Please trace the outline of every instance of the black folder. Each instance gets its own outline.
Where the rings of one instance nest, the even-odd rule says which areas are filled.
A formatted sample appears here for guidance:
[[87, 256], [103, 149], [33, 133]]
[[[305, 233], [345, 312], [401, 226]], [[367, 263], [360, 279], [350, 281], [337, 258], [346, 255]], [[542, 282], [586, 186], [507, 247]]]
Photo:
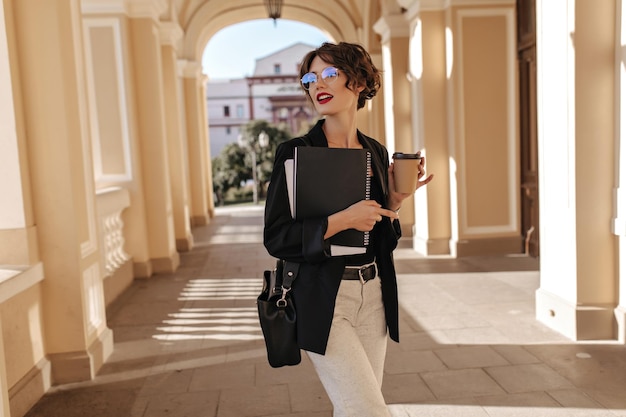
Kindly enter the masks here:
[[[307, 146], [295, 148], [293, 164], [292, 195], [293, 199], [292, 212], [293, 217], [297, 219], [324, 217], [340, 211], [361, 200], [370, 199], [371, 177], [371, 154], [365, 149], [351, 149], [316, 147]], [[365, 253], [369, 241], [369, 232], [362, 232], [355, 229], [348, 229], [330, 237], [332, 256]], [[287, 167], [287, 176], [291, 175]]]

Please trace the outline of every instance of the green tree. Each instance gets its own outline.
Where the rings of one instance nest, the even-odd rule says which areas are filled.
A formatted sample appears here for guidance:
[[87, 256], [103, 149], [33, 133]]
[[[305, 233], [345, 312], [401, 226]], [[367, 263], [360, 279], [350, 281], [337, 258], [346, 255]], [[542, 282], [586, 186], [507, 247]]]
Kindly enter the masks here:
[[[242, 140], [244, 143], [244, 148], [251, 150], [246, 152], [245, 159], [245, 167], [247, 174], [246, 180], [253, 178], [252, 171], [252, 162], [251, 151], [255, 153], [256, 159], [257, 185], [260, 198], [264, 197], [267, 183], [269, 182], [273, 168], [275, 151], [279, 144], [291, 138], [291, 133], [282, 128], [269, 123], [265, 120], [253, 120], [242, 128]], [[262, 132], [266, 133], [268, 140], [267, 146], [261, 147], [260, 136]]]
[[213, 158], [212, 163], [213, 189], [216, 195], [218, 204], [223, 205], [226, 194], [231, 188], [240, 188], [242, 183], [247, 179], [247, 173], [245, 169], [245, 151], [237, 144], [229, 144], [225, 146], [217, 157]]
[[[241, 128], [241, 143], [232, 143], [225, 146], [217, 157], [212, 159], [213, 189], [216, 195], [218, 204], [223, 204], [225, 197], [229, 190], [233, 188], [240, 189], [242, 185], [253, 178], [252, 171], [252, 158], [251, 153], [255, 152], [257, 179], [257, 190], [259, 190], [259, 197], [264, 198], [266, 186], [270, 178], [273, 167], [275, 151], [279, 144], [291, 138], [291, 134], [286, 130], [271, 124], [264, 120], [253, 120]], [[268, 142], [266, 146], [262, 147], [258, 137], [263, 131], [267, 136]]]

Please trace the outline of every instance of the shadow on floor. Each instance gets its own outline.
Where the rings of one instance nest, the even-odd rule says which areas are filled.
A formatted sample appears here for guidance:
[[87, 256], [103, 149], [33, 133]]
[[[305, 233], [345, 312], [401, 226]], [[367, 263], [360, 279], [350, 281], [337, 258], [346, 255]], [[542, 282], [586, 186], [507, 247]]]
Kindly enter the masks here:
[[[261, 245], [262, 210], [221, 210], [208, 226], [194, 230], [196, 248], [181, 255], [181, 266], [176, 273], [135, 282], [107, 311], [108, 325], [114, 332], [115, 350], [93, 381], [55, 387], [32, 408], [26, 417], [331, 417], [331, 405], [305, 354], [300, 366], [277, 369], [268, 367], [254, 302], [261, 285], [261, 272], [274, 264]], [[412, 250], [398, 249], [396, 258], [400, 291], [401, 344], [389, 343], [383, 390], [394, 417], [450, 416], [505, 417], [534, 416], [626, 417], [626, 348], [613, 342], [574, 343], [548, 329], [534, 319], [534, 293], [539, 283], [538, 260], [521, 256], [436, 259], [419, 257]]]

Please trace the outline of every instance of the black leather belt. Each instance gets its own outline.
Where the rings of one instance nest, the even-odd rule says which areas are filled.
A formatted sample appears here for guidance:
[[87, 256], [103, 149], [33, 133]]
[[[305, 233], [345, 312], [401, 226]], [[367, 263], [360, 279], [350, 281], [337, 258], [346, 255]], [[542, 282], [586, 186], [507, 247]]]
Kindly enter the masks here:
[[360, 280], [362, 284], [366, 283], [366, 282], [375, 278], [378, 274], [377, 266], [375, 262], [361, 266], [346, 266], [342, 278], [344, 280]]

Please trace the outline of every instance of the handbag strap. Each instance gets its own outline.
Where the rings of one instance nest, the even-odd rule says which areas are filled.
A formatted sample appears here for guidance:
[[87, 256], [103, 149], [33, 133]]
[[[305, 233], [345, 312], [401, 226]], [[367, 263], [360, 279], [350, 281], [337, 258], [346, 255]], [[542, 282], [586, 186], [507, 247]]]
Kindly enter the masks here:
[[279, 307], [287, 307], [287, 302], [286, 298], [287, 294], [291, 289], [293, 282], [297, 277], [300, 265], [299, 263], [290, 261], [285, 261], [283, 268], [283, 277], [281, 289], [282, 289], [282, 294], [280, 299], [275, 303]]
[[283, 268], [283, 276], [282, 287], [287, 290], [291, 289], [293, 282], [297, 276], [299, 270], [300, 264], [296, 262], [289, 261], [285, 261]]
[[[286, 298], [287, 293], [291, 290], [292, 285], [298, 274], [300, 264], [296, 262], [288, 261], [283, 261], [279, 260], [278, 262], [282, 262], [283, 273], [282, 276], [282, 283], [281, 287], [282, 291], [282, 296], [277, 302], [277, 307], [286, 307], [287, 303]], [[305, 146], [312, 146], [311, 140], [308, 134], [304, 135], [301, 138]]]

